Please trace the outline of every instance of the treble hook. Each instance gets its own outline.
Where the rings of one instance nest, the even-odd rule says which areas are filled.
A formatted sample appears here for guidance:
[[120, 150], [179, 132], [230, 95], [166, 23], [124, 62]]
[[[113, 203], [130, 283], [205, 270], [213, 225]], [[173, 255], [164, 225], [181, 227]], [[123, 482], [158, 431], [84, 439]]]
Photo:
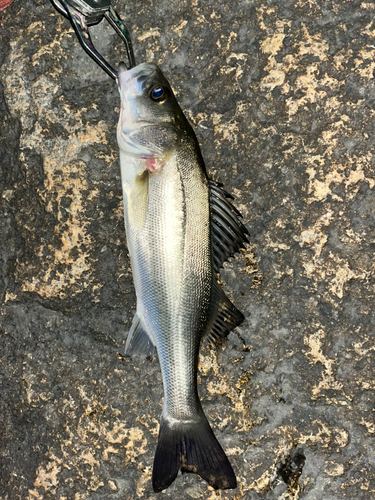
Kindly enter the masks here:
[[110, 24], [123, 41], [126, 47], [128, 62], [127, 69], [130, 69], [136, 65], [132, 44], [128, 30], [115, 10], [111, 7], [111, 0], [50, 0], [55, 8], [65, 17], [69, 19], [83, 48], [96, 63], [114, 79], [117, 79], [117, 72], [99, 53], [94, 46], [88, 28], [91, 25], [97, 24], [105, 17]]

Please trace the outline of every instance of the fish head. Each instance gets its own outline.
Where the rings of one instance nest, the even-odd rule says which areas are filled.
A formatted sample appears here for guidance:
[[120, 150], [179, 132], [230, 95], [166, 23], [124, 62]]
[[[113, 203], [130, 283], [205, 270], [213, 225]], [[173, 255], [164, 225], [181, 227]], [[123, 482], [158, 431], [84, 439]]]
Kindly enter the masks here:
[[128, 70], [122, 62], [118, 71], [118, 86], [121, 98], [121, 108], [117, 131], [117, 138], [120, 150], [126, 155], [147, 160], [151, 170], [153, 165], [163, 164], [165, 159], [171, 155], [191, 127], [188, 123], [179, 105], [167, 80], [158, 66], [152, 63], [144, 63]]

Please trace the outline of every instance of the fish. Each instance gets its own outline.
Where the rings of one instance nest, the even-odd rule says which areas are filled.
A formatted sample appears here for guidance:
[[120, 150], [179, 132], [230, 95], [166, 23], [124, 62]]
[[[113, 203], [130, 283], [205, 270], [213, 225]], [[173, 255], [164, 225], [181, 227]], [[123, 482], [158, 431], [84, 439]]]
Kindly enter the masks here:
[[142, 63], [130, 69], [120, 62], [117, 81], [121, 99], [121, 107], [117, 130], [123, 195], [126, 236], [136, 294], [136, 310], [126, 342], [125, 355], [153, 357], [156, 348], [163, 380], [164, 398], [158, 441], [153, 464], [152, 483], [155, 492], [160, 492], [170, 486], [180, 471], [196, 473], [216, 489], [232, 489], [237, 487], [236, 476], [203, 411], [197, 388], [198, 357], [201, 341], [205, 337], [214, 342], [225, 339], [231, 330], [243, 322], [244, 316], [229, 300], [218, 282], [218, 273], [224, 262], [247, 243], [248, 232], [240, 219], [240, 212], [231, 204], [232, 198], [219, 183], [209, 180], [196, 135], [181, 109], [169, 83], [158, 66], [152, 63]]

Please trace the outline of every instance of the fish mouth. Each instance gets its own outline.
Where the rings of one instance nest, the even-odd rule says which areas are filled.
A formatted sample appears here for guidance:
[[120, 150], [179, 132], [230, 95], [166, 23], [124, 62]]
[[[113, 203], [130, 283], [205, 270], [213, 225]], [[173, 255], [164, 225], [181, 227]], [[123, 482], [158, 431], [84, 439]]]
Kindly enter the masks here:
[[117, 80], [119, 89], [124, 90], [129, 87], [132, 81], [136, 79], [138, 84], [142, 84], [148, 76], [157, 70], [157, 66], [153, 63], [142, 63], [130, 69], [127, 69], [124, 63], [120, 62], [118, 69], [118, 76]]

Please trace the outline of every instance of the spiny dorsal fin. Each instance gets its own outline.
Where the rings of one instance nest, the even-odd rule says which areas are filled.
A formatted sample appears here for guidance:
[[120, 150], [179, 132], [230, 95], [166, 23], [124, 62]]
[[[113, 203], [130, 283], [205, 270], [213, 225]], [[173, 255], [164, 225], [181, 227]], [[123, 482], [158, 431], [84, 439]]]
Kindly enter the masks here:
[[143, 355], [147, 357], [153, 357], [154, 353], [154, 344], [150, 337], [143, 326], [141, 321], [136, 313], [134, 316], [131, 328], [128, 335], [125, 348], [125, 355]]
[[211, 315], [210, 313], [211, 320], [208, 325], [206, 330], [208, 339], [212, 342], [215, 343], [226, 338], [227, 336], [234, 328], [242, 323], [244, 319], [243, 315], [228, 298], [217, 282], [215, 281], [212, 288], [211, 309]]
[[212, 230], [213, 252], [215, 270], [217, 273], [227, 259], [237, 253], [248, 241], [247, 237], [249, 234], [246, 228], [242, 223], [240, 219], [242, 217], [239, 211], [230, 203], [229, 199], [233, 199], [233, 197], [221, 188], [220, 184], [213, 181], [209, 181], [211, 194]]

